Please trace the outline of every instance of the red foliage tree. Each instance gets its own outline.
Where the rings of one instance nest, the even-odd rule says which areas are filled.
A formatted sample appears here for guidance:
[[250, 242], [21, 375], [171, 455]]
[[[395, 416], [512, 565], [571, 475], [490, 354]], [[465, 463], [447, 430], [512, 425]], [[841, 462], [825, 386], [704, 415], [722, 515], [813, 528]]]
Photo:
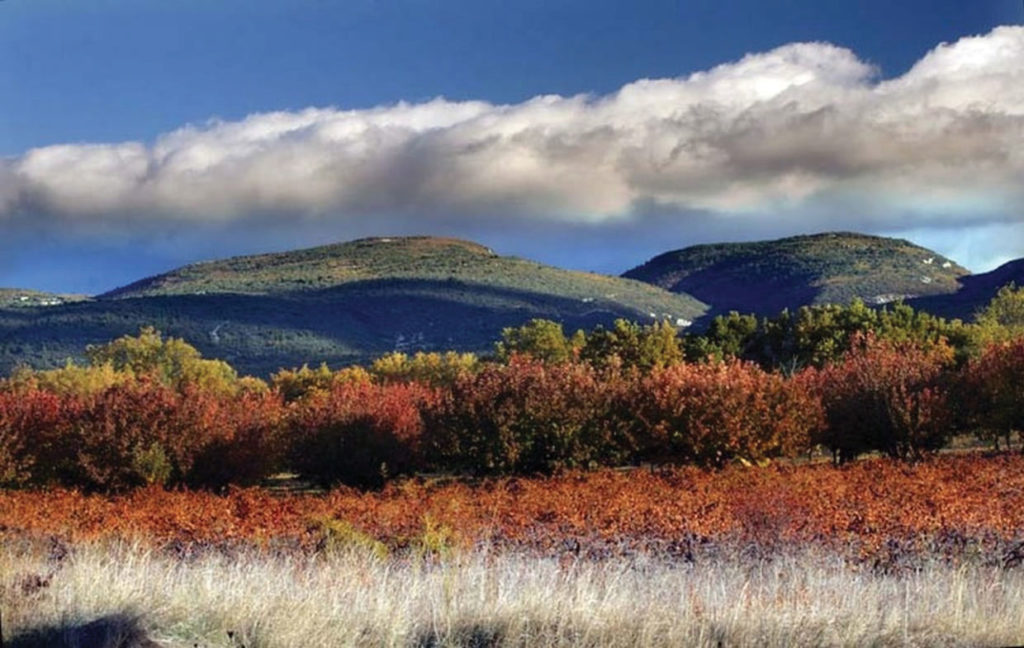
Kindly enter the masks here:
[[187, 391], [184, 396], [184, 407], [195, 413], [215, 413], [218, 419], [212, 422], [200, 415], [207, 438], [200, 440], [185, 479], [190, 486], [222, 488], [230, 484], [245, 486], [255, 484], [284, 467], [287, 449], [284, 431], [286, 412], [280, 392], [246, 392], [211, 403], [209, 395], [199, 391]]
[[827, 425], [818, 440], [832, 450], [836, 462], [845, 462], [864, 452], [876, 450], [895, 458], [918, 459], [925, 453], [938, 449], [949, 439], [955, 419], [948, 399], [953, 351], [944, 344], [923, 347], [910, 343], [900, 343], [879, 339], [871, 335], [856, 334], [850, 348], [840, 361], [819, 370], [808, 370], [797, 380], [815, 386], [824, 403]]
[[632, 452], [625, 425], [616, 416], [615, 403], [620, 400], [624, 384], [616, 371], [599, 372], [587, 364], [572, 362], [555, 364], [514, 354], [506, 365], [490, 365], [475, 375], [461, 375], [444, 395], [439, 407], [428, 415], [427, 442], [434, 465], [484, 473], [525, 472], [546, 472], [567, 467], [612, 463], [628, 457]]
[[437, 390], [416, 383], [380, 385], [361, 383], [335, 385], [329, 392], [315, 393], [290, 405], [289, 428], [294, 441], [291, 452], [292, 465], [305, 475], [323, 483], [341, 483], [369, 486], [380, 485], [388, 476], [413, 470], [421, 466], [421, 439], [423, 428], [421, 409], [429, 407], [437, 400]]
[[47, 483], [57, 480], [70, 462], [70, 446], [66, 442], [69, 424], [80, 415], [82, 405], [79, 399], [71, 397], [62, 397], [56, 394], [34, 388], [0, 391], [0, 485], [20, 486], [30, 483]]
[[209, 434], [205, 428], [216, 424], [218, 418], [211, 398], [185, 404], [181, 393], [156, 382], [144, 379], [111, 387], [89, 399], [81, 415], [72, 424], [72, 431], [67, 440], [74, 448], [76, 474], [72, 479], [75, 485], [102, 490], [119, 490], [148, 483], [165, 483], [172, 479], [179, 479], [191, 466], [192, 460], [202, 441]]
[[640, 381], [633, 406], [644, 451], [651, 458], [719, 467], [731, 459], [755, 462], [778, 456], [790, 456], [807, 449], [812, 435], [820, 428], [823, 419], [820, 402], [803, 383], [788, 381], [781, 375], [765, 372], [754, 363], [735, 361], [705, 364], [683, 364], [655, 370]]
[[980, 437], [997, 443], [1002, 436], [1009, 447], [1010, 437], [1013, 430], [1024, 430], [1024, 337], [1012, 341], [990, 345], [976, 358], [971, 360], [961, 374], [959, 402], [969, 424], [980, 433]]

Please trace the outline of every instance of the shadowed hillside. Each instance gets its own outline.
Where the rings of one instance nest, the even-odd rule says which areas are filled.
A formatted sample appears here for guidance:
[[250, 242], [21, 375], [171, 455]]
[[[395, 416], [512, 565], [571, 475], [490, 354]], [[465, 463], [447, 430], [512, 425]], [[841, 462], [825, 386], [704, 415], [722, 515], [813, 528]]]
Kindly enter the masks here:
[[518, 258], [502, 257], [479, 245], [451, 239], [413, 237], [370, 239], [286, 253], [243, 257], [197, 264], [131, 284], [90, 301], [43, 307], [0, 309], [0, 371], [6, 372], [19, 363], [50, 367], [81, 355], [86, 345], [105, 342], [149, 325], [194, 344], [207, 356], [226, 360], [244, 373], [265, 375], [281, 367], [326, 361], [333, 365], [361, 362], [391, 350], [490, 350], [504, 327], [520, 325], [535, 317], [562, 321], [568, 330], [612, 323], [618, 317], [639, 321], [695, 319], [707, 309], [701, 302], [635, 281], [560, 269]]
[[922, 297], [907, 301], [915, 308], [926, 311], [943, 317], [969, 320], [992, 300], [1001, 287], [1014, 282], [1019, 287], [1024, 287], [1024, 258], [1006, 263], [990, 272], [964, 276], [958, 279], [960, 287], [956, 293]]

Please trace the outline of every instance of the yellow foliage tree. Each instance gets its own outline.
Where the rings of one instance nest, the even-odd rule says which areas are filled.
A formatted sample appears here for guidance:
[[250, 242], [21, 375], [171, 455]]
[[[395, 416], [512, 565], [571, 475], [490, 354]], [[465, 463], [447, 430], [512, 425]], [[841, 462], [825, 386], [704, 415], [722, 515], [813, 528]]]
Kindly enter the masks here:
[[89, 395], [101, 392], [111, 387], [133, 380], [135, 375], [130, 372], [116, 370], [110, 362], [92, 366], [79, 366], [69, 361], [64, 368], [48, 370], [35, 370], [24, 367], [15, 370], [7, 382], [8, 386], [18, 389], [39, 389], [63, 395]]
[[1012, 283], [1002, 287], [986, 307], [975, 316], [975, 330], [977, 346], [983, 348], [991, 344], [1007, 342], [1024, 337], [1024, 287], [1019, 288]]
[[110, 365], [116, 371], [129, 373], [137, 377], [145, 375], [154, 377], [162, 383], [178, 389], [190, 385], [210, 393], [235, 393], [239, 388], [237, 372], [225, 361], [204, 359], [196, 348], [179, 338], [164, 338], [160, 332], [151, 327], [143, 327], [137, 336], [124, 336], [106, 344], [87, 347], [86, 354], [92, 367]]
[[315, 393], [322, 393], [330, 391], [334, 386], [342, 384], [359, 384], [371, 382], [371, 375], [363, 367], [357, 366], [348, 367], [333, 371], [323, 362], [317, 369], [311, 369], [307, 364], [297, 369], [283, 369], [272, 375], [270, 382], [271, 388], [278, 390], [287, 402], [294, 401]]
[[472, 373], [478, 370], [480, 363], [476, 355], [471, 353], [459, 353], [450, 351], [442, 354], [434, 352], [429, 353], [419, 352], [411, 357], [404, 353], [396, 352], [381, 356], [372, 365], [369, 372], [383, 382], [405, 382], [416, 381], [438, 386], [450, 384], [460, 376], [467, 373]]

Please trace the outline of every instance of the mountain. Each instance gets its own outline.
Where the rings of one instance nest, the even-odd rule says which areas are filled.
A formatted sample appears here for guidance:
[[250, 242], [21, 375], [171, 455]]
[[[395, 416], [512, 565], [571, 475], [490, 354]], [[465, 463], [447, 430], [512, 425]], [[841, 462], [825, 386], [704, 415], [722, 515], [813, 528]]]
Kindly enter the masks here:
[[241, 257], [195, 264], [142, 280], [86, 301], [20, 308], [0, 307], [0, 373], [22, 362], [37, 366], [52, 366], [81, 355], [87, 344], [101, 343], [150, 325], [193, 344], [209, 357], [225, 359], [245, 374], [266, 375], [282, 367], [325, 361], [333, 365], [367, 361], [389, 350], [490, 350], [503, 329], [538, 317], [561, 321], [569, 331], [609, 323], [620, 317], [641, 321], [666, 318], [684, 324], [705, 314], [707, 306], [687, 295], [675, 294], [638, 281], [560, 269], [519, 258], [500, 256], [486, 247], [460, 240], [428, 237], [371, 238], [291, 252]]
[[1013, 283], [1018, 287], [1024, 287], [1024, 259], [1018, 259], [1006, 263], [989, 272], [965, 276], [958, 278], [959, 290], [953, 294], [934, 295], [908, 300], [908, 303], [916, 309], [924, 310], [933, 314], [948, 318], [959, 318], [968, 321], [979, 311], [985, 307], [1003, 286]]
[[959, 280], [968, 274], [967, 270], [939, 254], [904, 240], [844, 232], [789, 237], [771, 241], [698, 245], [662, 254], [625, 273], [623, 277], [639, 280], [674, 292], [688, 294], [711, 305], [711, 315], [732, 311], [771, 316], [786, 308], [793, 309], [803, 305], [830, 303], [847, 303], [856, 297], [869, 304], [880, 304], [900, 299], [955, 293], [960, 287]]

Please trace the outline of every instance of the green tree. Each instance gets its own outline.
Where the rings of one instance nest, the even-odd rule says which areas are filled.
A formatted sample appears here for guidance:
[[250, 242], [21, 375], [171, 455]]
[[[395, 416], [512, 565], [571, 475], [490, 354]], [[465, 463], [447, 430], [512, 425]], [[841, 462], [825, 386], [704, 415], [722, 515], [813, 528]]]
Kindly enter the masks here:
[[1024, 337], [1024, 287], [1018, 288], [1012, 283], [1002, 287], [988, 305], [975, 316], [975, 337], [977, 346], [982, 347], [994, 343], [1006, 342]]
[[507, 362], [513, 354], [525, 354], [546, 362], [565, 362], [573, 358], [577, 352], [574, 345], [579, 339], [576, 335], [571, 339], [567, 338], [560, 323], [543, 319], [534, 319], [523, 326], [503, 329], [502, 340], [496, 347], [496, 353], [501, 360]]
[[759, 320], [754, 316], [732, 312], [725, 316], [716, 316], [705, 333], [687, 335], [684, 342], [685, 353], [688, 360], [702, 360], [708, 357], [721, 358], [735, 357], [756, 362], [766, 369], [781, 369], [790, 374], [806, 366], [820, 367], [840, 360], [851, 347], [851, 340], [855, 335], [870, 333], [878, 339], [930, 347], [945, 342], [954, 348], [959, 360], [964, 361], [971, 342], [971, 329], [958, 320], [947, 321], [899, 302], [880, 309], [872, 308], [855, 299], [848, 305], [833, 304], [801, 307], [794, 313], [784, 309], [777, 317]]
[[151, 327], [143, 327], [137, 336], [124, 336], [106, 344], [87, 347], [86, 354], [92, 366], [97, 367], [109, 364], [117, 371], [129, 372], [137, 376], [152, 376], [163, 384], [180, 389], [188, 384], [214, 393], [230, 393], [236, 391], [238, 386], [238, 374], [230, 365], [223, 361], [203, 359], [199, 351], [180, 338], [164, 338], [160, 332]]
[[597, 367], [604, 367], [613, 364], [645, 370], [673, 365], [683, 360], [683, 353], [676, 329], [668, 320], [644, 326], [619, 318], [610, 330], [598, 327], [586, 338], [579, 355], [582, 359]]
[[756, 340], [760, 330], [757, 318], [753, 315], [742, 315], [732, 310], [728, 315], [717, 315], [703, 334], [688, 334], [683, 344], [686, 358], [692, 361], [701, 361], [709, 358], [720, 359], [728, 357], [743, 357]]

